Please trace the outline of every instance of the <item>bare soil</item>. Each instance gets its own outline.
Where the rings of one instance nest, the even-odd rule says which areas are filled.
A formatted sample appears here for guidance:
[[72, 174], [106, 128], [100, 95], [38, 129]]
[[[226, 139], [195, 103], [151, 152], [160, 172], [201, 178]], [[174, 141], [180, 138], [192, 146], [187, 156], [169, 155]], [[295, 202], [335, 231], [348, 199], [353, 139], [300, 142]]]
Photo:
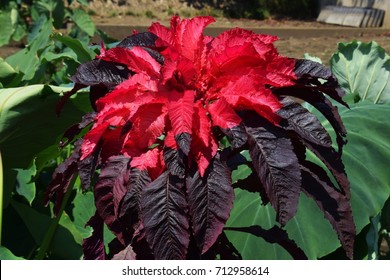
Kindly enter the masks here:
[[[337, 49], [338, 42], [349, 42], [353, 40], [357, 40], [365, 42], [373, 41], [377, 42], [390, 54], [390, 31], [379, 28], [367, 31], [367, 29], [349, 34], [350, 29], [319, 23], [314, 20], [304, 21], [273, 18], [261, 21], [255, 20], [241, 20], [224, 18], [219, 11], [211, 7], [205, 7], [197, 9], [187, 4], [191, 1], [169, 0], [141, 0], [137, 1], [123, 0], [94, 0], [86, 10], [91, 16], [96, 25], [101, 26], [129, 26], [129, 34], [134, 27], [144, 26], [148, 26], [153, 22], [160, 21], [162, 24], [169, 25], [169, 19], [173, 14], [177, 14], [183, 17], [190, 17], [198, 15], [213, 15], [217, 21], [210, 26], [225, 29], [236, 27], [249, 28], [259, 30], [271, 30], [290, 29], [295, 32], [284, 32], [282, 36], [279, 36], [279, 40], [275, 43], [278, 49], [280, 54], [291, 57], [300, 58], [306, 53], [321, 58], [324, 63], [328, 63], [331, 56]], [[17, 51], [20, 48], [13, 46], [0, 47], [0, 57], [5, 57]], [[329, 31], [320, 36], [315, 36], [315, 30], [321, 31], [330, 28], [336, 28], [344, 32], [337, 32]], [[311, 30], [310, 34], [305, 34], [306, 30]]]

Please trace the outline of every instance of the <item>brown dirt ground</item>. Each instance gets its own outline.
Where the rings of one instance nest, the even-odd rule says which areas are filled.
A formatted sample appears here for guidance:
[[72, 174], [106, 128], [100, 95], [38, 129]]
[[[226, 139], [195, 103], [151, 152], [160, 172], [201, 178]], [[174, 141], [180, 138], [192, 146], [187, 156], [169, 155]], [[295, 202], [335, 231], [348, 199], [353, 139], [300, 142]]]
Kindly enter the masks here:
[[[178, 14], [182, 17], [189, 17], [199, 15], [212, 15], [216, 17], [216, 22], [210, 25], [214, 27], [231, 28], [235, 27], [250, 28], [285, 28], [302, 29], [302, 33], [306, 28], [315, 29], [325, 29], [333, 26], [319, 23], [314, 20], [310, 21], [303, 21], [280, 19], [270, 19], [261, 21], [251, 20], [236, 20], [219, 17], [218, 11], [210, 7], [205, 7], [200, 10], [188, 5], [186, 1], [174, 0], [142, 0], [138, 1], [124, 0], [93, 0], [90, 5], [86, 10], [92, 17], [94, 21], [97, 25], [109, 25], [148, 26], [153, 22], [158, 21], [168, 26], [171, 14]], [[331, 56], [337, 49], [338, 42], [349, 42], [353, 40], [368, 42], [373, 40], [377, 42], [390, 54], [390, 32], [385, 30], [378, 29], [374, 32], [364, 32], [351, 34], [345, 33], [341, 35], [329, 33], [325, 36], [295, 36], [284, 35], [275, 43], [280, 53], [286, 56], [298, 58], [303, 57], [304, 53], [321, 58], [325, 64], [328, 62]], [[13, 46], [0, 47], [0, 57], [5, 57], [17, 51], [18, 47]]]

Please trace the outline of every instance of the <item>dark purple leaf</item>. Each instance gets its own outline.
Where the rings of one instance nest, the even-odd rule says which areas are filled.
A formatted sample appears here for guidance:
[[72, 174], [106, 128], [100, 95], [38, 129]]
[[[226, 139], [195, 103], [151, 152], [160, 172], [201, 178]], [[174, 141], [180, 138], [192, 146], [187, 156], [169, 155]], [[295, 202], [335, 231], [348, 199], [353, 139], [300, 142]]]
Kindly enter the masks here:
[[332, 105], [332, 104], [322, 93], [318, 91], [314, 88], [299, 85], [288, 87], [276, 89], [273, 92], [279, 95], [284, 95], [293, 96], [301, 99], [306, 101], [312, 105], [321, 113], [325, 116], [334, 129], [336, 136], [336, 140], [338, 144], [340, 152], [341, 154], [342, 147], [345, 143], [344, 138], [346, 135], [346, 131], [339, 114], [337, 107]]
[[233, 148], [239, 148], [246, 144], [247, 140], [247, 136], [246, 133], [245, 128], [241, 123], [240, 125], [232, 127], [233, 128], [226, 128], [224, 129], [220, 128], [223, 133], [227, 136]]
[[119, 47], [126, 48], [130, 49], [135, 46], [146, 47], [151, 48], [155, 47], [155, 41], [157, 40], [158, 36], [152, 33], [148, 32], [140, 32], [142, 33], [137, 33], [129, 36], [122, 40], [117, 46]]
[[310, 150], [321, 160], [330, 171], [336, 180], [341, 190], [348, 200], [350, 197], [350, 184], [346, 174], [344, 164], [343, 164], [340, 152], [338, 152], [332, 147], [329, 148], [313, 144], [314, 143], [305, 143]]
[[188, 156], [190, 149], [192, 137], [189, 133], [183, 132], [185, 133], [180, 133], [180, 134], [175, 136], [175, 139], [178, 146], [183, 153], [187, 156]]
[[84, 159], [83, 160], [79, 160], [78, 165], [78, 173], [80, 178], [82, 190], [86, 190], [90, 188], [92, 179], [94, 178], [96, 169], [99, 162], [99, 155], [101, 148], [101, 142], [99, 142], [97, 147], [93, 153]]
[[94, 189], [95, 205], [100, 216], [108, 226], [110, 230], [119, 235], [118, 238], [123, 238], [121, 230], [122, 228], [117, 218], [119, 213], [118, 212], [119, 204], [126, 193], [130, 174], [130, 158], [122, 155], [117, 156], [113, 156], [109, 158], [101, 169], [101, 173]]
[[52, 176], [52, 179], [45, 193], [44, 202], [45, 206], [47, 206], [50, 200], [55, 196], [54, 208], [53, 210], [55, 215], [57, 215], [60, 209], [64, 196], [67, 191], [74, 176], [77, 172], [77, 164], [80, 158], [80, 149], [82, 140], [78, 140], [75, 144], [75, 148], [71, 155], [56, 168]]
[[141, 200], [142, 210], [142, 221], [144, 226], [146, 238], [153, 252], [156, 259], [185, 259], [190, 238], [188, 216], [187, 209], [188, 205], [185, 196], [184, 181], [166, 171], [144, 189]]
[[[292, 257], [297, 260], [306, 260], [308, 259], [306, 255], [302, 249], [298, 247], [298, 246], [293, 240], [289, 239], [288, 235], [286, 231], [276, 226], [268, 230], [263, 229], [259, 226], [251, 226], [247, 227], [240, 227], [242, 228], [234, 227], [228, 227], [224, 229], [226, 230], [239, 231], [249, 233], [258, 237], [262, 238], [266, 241], [273, 244], [275, 243], [280, 245], [282, 247], [288, 252], [289, 252]], [[258, 249], [261, 250], [261, 248]]]
[[180, 178], [185, 178], [186, 168], [185, 164], [186, 158], [184, 154], [181, 150], [178, 150], [170, 148], [165, 148], [163, 153], [164, 161], [167, 167], [171, 174], [179, 177]]
[[87, 260], [102, 260], [106, 259], [105, 248], [103, 236], [103, 229], [104, 223], [100, 216], [96, 212], [94, 216], [92, 216], [85, 226], [90, 226], [93, 228], [93, 232], [91, 236], [83, 240], [83, 245], [82, 243], [84, 255], [83, 259]]
[[119, 208], [119, 217], [124, 225], [132, 230], [136, 230], [139, 222], [139, 217], [141, 206], [141, 197], [143, 189], [151, 182], [151, 180], [148, 174], [147, 170], [141, 170], [136, 168], [132, 168], [130, 172], [130, 179], [128, 183], [127, 191], [120, 204]]
[[131, 74], [131, 72], [127, 67], [117, 63], [109, 62], [103, 60], [97, 59], [80, 65], [77, 70], [76, 74], [70, 78], [72, 81], [79, 85], [83, 85], [84, 87], [98, 85], [104, 85], [108, 90], [112, 90], [115, 86], [128, 79]]
[[[307, 86], [313, 85], [320, 91], [326, 94], [341, 104], [347, 107], [349, 106], [341, 98], [346, 94], [342, 89], [338, 83], [336, 78], [330, 70], [329, 68], [324, 65], [310, 60], [302, 59], [298, 59], [296, 62], [294, 72], [298, 79], [297, 83], [303, 84]], [[322, 79], [323, 81], [318, 80]]]
[[109, 62], [98, 59], [81, 64], [78, 68], [75, 75], [70, 78], [75, 84], [73, 89], [63, 95], [56, 107], [56, 113], [58, 117], [62, 109], [67, 100], [81, 89], [89, 86], [91, 87], [90, 94], [91, 104], [94, 106], [96, 100], [115, 88], [119, 84], [128, 79], [128, 78], [132, 73], [127, 67], [117, 63]]
[[301, 182], [300, 166], [292, 144], [286, 133], [283, 129], [276, 127], [261, 118], [251, 117], [245, 119], [246, 128], [248, 135], [249, 150], [253, 163], [254, 169], [259, 177], [261, 182], [265, 189], [270, 202], [277, 214], [277, 219], [281, 225], [285, 225], [287, 221], [293, 217], [297, 210], [298, 201], [300, 192]]
[[192, 223], [193, 233], [202, 254], [206, 252], [215, 242], [221, 233], [228, 218], [233, 205], [234, 193], [231, 183], [231, 174], [227, 164], [220, 159], [220, 155], [216, 154], [203, 179], [198, 172], [190, 175], [187, 179], [187, 194], [191, 219]]
[[82, 118], [81, 122], [78, 123], [73, 125], [65, 131], [64, 135], [63, 133], [63, 138], [60, 143], [60, 147], [64, 147], [65, 146], [73, 140], [75, 136], [76, 136], [85, 128], [89, 125], [93, 123], [95, 115], [97, 114], [95, 112], [92, 112], [85, 114]]
[[280, 124], [288, 130], [296, 133], [302, 138], [313, 143], [327, 147], [331, 147], [332, 141], [328, 133], [316, 116], [303, 107], [299, 104], [295, 102], [291, 99], [287, 97], [281, 100], [281, 102], [284, 106], [276, 113], [280, 116], [286, 121], [286, 125]]
[[303, 181], [302, 188], [307, 195], [315, 201], [335, 230], [348, 258], [352, 259], [353, 257], [354, 238], [356, 233], [351, 206], [348, 198], [337, 190], [332, 183], [323, 169], [313, 163], [305, 162], [302, 168], [302, 177]]
[[254, 193], [259, 193], [262, 201], [262, 205], [265, 205], [269, 203], [269, 199], [268, 197], [265, 189], [256, 173], [257, 172], [252, 172], [247, 178], [239, 180], [235, 183], [233, 185], [234, 188], [238, 188]]

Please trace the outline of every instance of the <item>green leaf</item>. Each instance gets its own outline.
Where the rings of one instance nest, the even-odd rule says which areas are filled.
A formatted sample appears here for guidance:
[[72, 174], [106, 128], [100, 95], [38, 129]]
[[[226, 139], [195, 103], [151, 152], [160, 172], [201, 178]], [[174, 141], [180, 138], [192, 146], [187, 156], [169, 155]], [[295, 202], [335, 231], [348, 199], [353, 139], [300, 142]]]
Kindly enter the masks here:
[[87, 13], [80, 9], [75, 9], [74, 11], [73, 9], [72, 19], [79, 28], [86, 33], [91, 37], [93, 36], [96, 30], [95, 24], [94, 24], [92, 20]]
[[[42, 244], [44, 237], [52, 222], [52, 219], [48, 216], [37, 211], [35, 209], [21, 203], [12, 200], [11, 204], [18, 214], [21, 217], [29, 231], [33, 237], [37, 245]], [[72, 234], [65, 228], [60, 225], [58, 226], [51, 244], [51, 254], [52, 258], [61, 259], [79, 259], [82, 255], [82, 249], [80, 245], [76, 243]]]
[[18, 174], [17, 175], [17, 183], [16, 190], [18, 194], [26, 198], [26, 199], [31, 206], [36, 194], [36, 187], [34, 181], [34, 175], [35, 177], [37, 171], [36, 168], [34, 160], [31, 165], [28, 169], [17, 169]]
[[369, 100], [375, 103], [390, 103], [390, 56], [385, 53], [384, 49], [375, 42], [365, 43], [354, 41], [346, 44], [340, 43], [338, 47], [338, 51], [333, 56], [330, 61], [332, 71], [336, 76], [338, 81], [347, 94], [352, 96], [355, 101], [364, 100]]
[[28, 47], [6, 58], [6, 62], [10, 65], [17, 71], [24, 73], [23, 80], [27, 81], [33, 78], [39, 66], [39, 62], [38, 53], [49, 44], [50, 38], [52, 31], [52, 25], [50, 21], [46, 20], [39, 29], [38, 34]]
[[78, 192], [73, 202], [74, 206], [73, 213], [74, 223], [78, 231], [79, 231], [83, 238], [88, 238], [92, 233], [92, 227], [86, 227], [86, 224], [89, 220], [94, 214], [96, 209], [94, 202], [94, 196], [92, 192], [82, 193]]
[[15, 69], [4, 60], [0, 57], [0, 83], [5, 87], [10, 87], [17, 86], [19, 83], [21, 78], [21, 74], [15, 71]]
[[321, 59], [321, 58], [313, 56], [308, 53], [305, 53], [304, 55], [304, 59], [310, 60], [318, 63], [323, 64], [322, 60]]
[[16, 256], [8, 249], [6, 247], [0, 246], [0, 260], [24, 260], [24, 258], [18, 257]]
[[74, 52], [77, 56], [77, 61], [80, 63], [91, 61], [96, 55], [97, 54], [90, 49], [89, 49], [87, 45], [76, 39], [57, 33], [59, 34], [55, 34], [54, 38], [62, 43], [74, 51]]
[[65, 106], [60, 119], [55, 115], [55, 107], [58, 102], [60, 97], [59, 93], [65, 91], [69, 90], [69, 88], [59, 87], [51, 87], [43, 85], [34, 85], [20, 88], [0, 89], [0, 149], [2, 153], [5, 164], [8, 168], [27, 168], [32, 159], [41, 151], [50, 146], [57, 144], [65, 130], [75, 123], [81, 120], [81, 116], [90, 109], [84, 107], [85, 111], [81, 111], [79, 106], [84, 103], [83, 99], [88, 99], [88, 95], [79, 94], [76, 98], [78, 102], [74, 102], [75, 99], [71, 99]]
[[17, 73], [12, 66], [9, 65], [4, 59], [0, 58], [0, 81], [3, 81], [3, 79], [9, 79], [9, 77], [16, 74]]
[[252, 172], [252, 170], [246, 166], [244, 165], [239, 165], [237, 169], [232, 171], [232, 183], [234, 183], [240, 180], [247, 178]]
[[[34, 158], [38, 156], [44, 156], [38, 163], [42, 166], [51, 158], [55, 158], [58, 154], [58, 149], [54, 149], [53, 146], [57, 146], [61, 138], [63, 133], [67, 128], [81, 120], [81, 116], [90, 111], [89, 98], [87, 94], [79, 94], [69, 100], [69, 102], [64, 107], [61, 117], [59, 119], [55, 113], [55, 107], [59, 100], [60, 96], [60, 92], [68, 91], [70, 88], [58, 87], [51, 87], [43, 85], [34, 85], [25, 87], [5, 89], [0, 89], [0, 150], [2, 154], [4, 165], [4, 205], [8, 204], [12, 193], [15, 187], [16, 175], [15, 169], [26, 169]], [[49, 151], [47, 147], [52, 147]]]
[[[351, 201], [357, 234], [370, 222], [370, 218], [377, 215], [390, 195], [390, 173], [387, 169], [390, 165], [390, 123], [388, 119], [390, 112], [390, 106], [365, 102], [351, 105], [351, 109], [341, 108], [340, 114], [348, 132], [347, 136], [348, 142], [343, 151], [343, 160], [351, 185]], [[336, 234], [315, 203], [304, 195], [301, 195], [296, 216], [289, 221], [285, 228], [290, 238], [295, 241], [300, 248], [304, 250], [309, 259], [315, 259], [325, 256], [341, 246]], [[265, 229], [271, 229], [275, 224], [275, 211], [268, 205], [262, 207], [259, 195], [238, 189], [232, 211], [227, 226], [232, 227], [242, 227], [254, 225], [258, 225]], [[241, 253], [244, 259], [290, 259], [291, 257], [283, 248], [275, 244], [268, 244], [263, 240], [248, 234], [227, 231], [229, 239]], [[330, 124], [323, 120], [324, 127], [330, 130]]]
[[11, 37], [14, 31], [13, 25], [11, 19], [11, 13], [9, 12], [0, 10], [0, 24], [1, 28], [0, 37], [0, 47], [9, 43]]

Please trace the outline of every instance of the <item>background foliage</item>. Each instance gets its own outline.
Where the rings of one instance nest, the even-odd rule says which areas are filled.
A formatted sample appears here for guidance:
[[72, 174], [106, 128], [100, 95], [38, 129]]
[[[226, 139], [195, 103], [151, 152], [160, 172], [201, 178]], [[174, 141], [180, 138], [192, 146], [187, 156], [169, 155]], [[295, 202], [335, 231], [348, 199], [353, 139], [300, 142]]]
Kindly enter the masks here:
[[199, 8], [203, 8], [207, 6], [222, 10], [223, 14], [228, 17], [239, 18], [263, 19], [272, 16], [280, 16], [304, 19], [307, 18], [313, 18], [317, 16], [317, 1], [307, 0], [249, 0], [245, 1], [229, 0], [187, 0], [187, 2]]

